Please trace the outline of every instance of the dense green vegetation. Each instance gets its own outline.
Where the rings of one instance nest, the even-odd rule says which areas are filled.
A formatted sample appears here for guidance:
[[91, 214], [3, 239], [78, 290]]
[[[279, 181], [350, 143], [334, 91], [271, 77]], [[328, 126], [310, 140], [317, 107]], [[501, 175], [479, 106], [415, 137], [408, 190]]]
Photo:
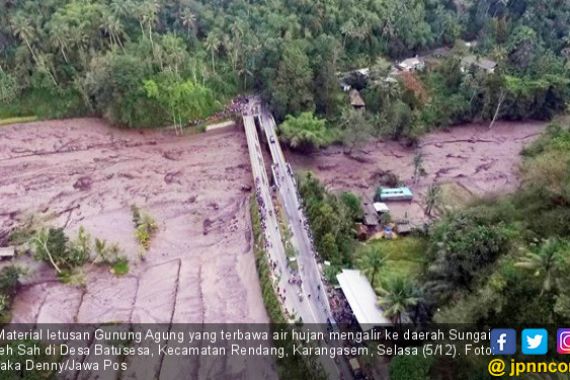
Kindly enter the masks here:
[[[515, 194], [498, 198], [481, 200], [462, 210], [449, 212], [432, 226], [426, 240], [427, 248], [427, 264], [418, 278], [417, 302], [404, 309], [414, 322], [467, 323], [481, 329], [502, 325], [564, 325], [570, 320], [569, 278], [570, 262], [570, 142], [570, 128], [552, 125], [540, 139], [524, 151], [525, 159], [522, 167], [523, 185]], [[431, 371], [432, 377], [442, 368], [460, 378], [480, 378], [484, 364], [477, 358], [467, 358], [435, 364]], [[393, 363], [391, 370], [403, 374], [395, 378], [408, 379], [400, 359]], [[425, 379], [423, 364], [413, 379]]]
[[180, 125], [208, 116], [220, 108], [220, 101], [237, 90], [236, 80], [227, 67], [218, 69], [209, 66], [206, 51], [198, 40], [198, 27], [196, 15], [188, 4], [173, 2], [136, 1], [57, 1], [3, 2], [0, 6], [0, 97], [0, 117], [35, 115], [42, 118], [98, 114], [117, 124], [134, 127], [157, 126], [168, 124]]
[[473, 68], [465, 74], [461, 70], [461, 62], [455, 58], [448, 58], [431, 71], [421, 76], [430, 98], [425, 105], [415, 106], [419, 111], [419, 124], [427, 126], [446, 126], [479, 119], [486, 120], [498, 119], [515, 120], [532, 119], [549, 120], [556, 114], [564, 111], [570, 95], [568, 88], [570, 83], [567, 69], [562, 69], [562, 60], [557, 67], [544, 66], [542, 61], [535, 61], [537, 73], [526, 73], [522, 75], [514, 68], [507, 66], [500, 66], [495, 73], [489, 74]]
[[523, 167], [523, 188], [513, 195], [495, 200], [486, 201], [460, 212], [453, 213], [442, 220], [433, 228], [430, 238], [431, 250], [435, 265], [429, 269], [426, 279], [426, 297], [428, 302], [447, 306], [435, 315], [436, 320], [446, 321], [459, 320], [485, 325], [491, 325], [506, 320], [514, 322], [542, 324], [567, 322], [570, 315], [568, 308], [566, 284], [568, 277], [567, 270], [570, 263], [570, 152], [567, 148], [570, 143], [569, 129], [551, 125], [546, 135], [525, 151], [526, 158]]
[[316, 118], [311, 112], [305, 112], [296, 117], [288, 115], [285, 120], [280, 126], [281, 138], [293, 148], [295, 149], [308, 151], [327, 145], [331, 140], [327, 132], [325, 120]]
[[[512, 325], [564, 325], [570, 321], [569, 273], [570, 267], [570, 130], [569, 126], [551, 125], [538, 140], [523, 151], [523, 163], [521, 167], [522, 185], [514, 194], [470, 201], [467, 206], [441, 210], [442, 217], [431, 224], [426, 234], [418, 232], [411, 236], [392, 240], [376, 240], [364, 244], [356, 242], [352, 230], [353, 216], [343, 198], [328, 193], [311, 174], [304, 175], [299, 185], [320, 255], [334, 264], [328, 270], [330, 279], [341, 267], [352, 266], [362, 270], [376, 289], [379, 303], [387, 316], [397, 323], [466, 323], [482, 331], [495, 326]], [[453, 373], [456, 378], [480, 378], [485, 363], [475, 358], [464, 358], [451, 361], [415, 362], [417, 367], [400, 358], [393, 360], [390, 370], [395, 379], [419, 379], [438, 378], [440, 372]]]
[[[269, 102], [279, 120], [309, 112], [328, 122], [326, 128], [343, 132], [339, 139], [352, 146], [370, 134], [386, 134], [396, 137], [413, 137], [429, 128], [476, 119], [548, 118], [565, 109], [568, 98], [568, 57], [570, 53], [570, 5], [566, 2], [547, 2], [536, 0], [509, 2], [490, 0], [464, 2], [423, 0], [341, 0], [294, 1], [274, 0], [250, 3], [245, 1], [165, 0], [49, 0], [40, 2], [29, 0], [3, 2], [0, 7], [0, 118], [19, 116], [57, 117], [98, 114], [118, 124], [134, 127], [173, 124], [179, 126], [213, 114], [227, 98], [240, 92], [257, 91]], [[416, 55], [441, 46], [455, 46], [452, 57], [428, 68], [426, 73], [386, 81], [392, 61]], [[369, 78], [352, 78], [351, 85], [362, 92], [369, 110], [362, 115], [351, 113], [339, 85], [338, 73], [361, 67], [371, 68]], [[494, 74], [488, 75], [477, 70], [460, 73], [459, 58], [466, 54], [492, 58], [500, 64]], [[458, 39], [476, 41], [476, 47], [469, 51]]]
[[[281, 125], [280, 138], [292, 147], [306, 152], [339, 141], [352, 151], [372, 136], [383, 135], [412, 142], [427, 130], [483, 119], [491, 126], [497, 120], [549, 119], [567, 110], [570, 99], [570, 3], [566, 1], [524, 0], [510, 1], [488, 0], [268, 0], [251, 2], [243, 0], [21, 0], [0, 3], [0, 123], [98, 114], [115, 124], [129, 127], [184, 126], [218, 112], [228, 99], [240, 93], [257, 92], [268, 102]], [[443, 217], [431, 226], [426, 236], [357, 246], [354, 224], [363, 217], [359, 200], [352, 194], [331, 195], [311, 174], [299, 178], [299, 188], [320, 256], [331, 263], [328, 275], [347, 265], [361, 268], [377, 289], [381, 305], [395, 322], [409, 321], [468, 322], [483, 328], [508, 322], [539, 325], [568, 323], [570, 314], [570, 132], [567, 127], [551, 126], [544, 136], [524, 152], [521, 189], [511, 196], [481, 200], [463, 210], [442, 210]], [[58, 228], [36, 230], [30, 240], [35, 258], [49, 263], [63, 280], [70, 281], [80, 267], [95, 257], [119, 275], [128, 272], [128, 263], [116, 247], [91, 238], [82, 229], [72, 241]], [[270, 283], [257, 232], [256, 256], [268, 312], [275, 323], [284, 321]], [[132, 207], [137, 240], [146, 251], [157, 228], [152, 217]], [[394, 378], [426, 378], [430, 363], [398, 359], [390, 369]], [[0, 271], [0, 315], [6, 317], [19, 273], [11, 268]], [[425, 71], [392, 75], [393, 62], [417, 55], [427, 55]], [[353, 110], [339, 84], [340, 79], [361, 93], [367, 110]], [[494, 71], [462, 63], [466, 55], [496, 61]], [[426, 214], [431, 214], [445, 190], [433, 185], [428, 192]], [[300, 363], [285, 367], [291, 378], [301, 378], [307, 371]], [[458, 378], [469, 378], [470, 363], [456, 362]], [[414, 158], [415, 179], [421, 175], [421, 157]], [[443, 57], [433, 53], [433, 48], [448, 47]], [[354, 74], [359, 68], [369, 68], [368, 75]], [[252, 210], [255, 231], [260, 223]]]
[[347, 194], [338, 197], [327, 192], [322, 184], [309, 172], [299, 178], [299, 190], [303, 200], [303, 205], [313, 233], [316, 249], [324, 260], [330, 261], [333, 268], [337, 268], [344, 264], [350, 263], [352, 249], [354, 245], [354, 221], [363, 213], [359, 203], [354, 203], [354, 196]]

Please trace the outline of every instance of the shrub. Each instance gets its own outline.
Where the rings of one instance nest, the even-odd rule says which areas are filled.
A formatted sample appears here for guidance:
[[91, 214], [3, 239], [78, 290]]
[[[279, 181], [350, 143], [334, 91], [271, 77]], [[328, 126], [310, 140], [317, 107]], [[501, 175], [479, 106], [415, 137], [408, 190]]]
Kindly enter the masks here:
[[129, 264], [127, 259], [123, 257], [121, 257], [112, 265], [111, 272], [117, 276], [121, 276], [126, 275], [129, 271]]
[[9, 322], [10, 318], [10, 310], [12, 303], [14, 295], [15, 296], [19, 283], [20, 270], [13, 266], [8, 266], [10, 267], [5, 267], [0, 270], [0, 323]]
[[[96, 238], [94, 244], [90, 235], [86, 232], [84, 228], [80, 227], [76, 239], [69, 241], [62, 228], [52, 228], [40, 230], [30, 241], [34, 257], [38, 260], [44, 261], [50, 264], [56, 271], [61, 281], [65, 283], [83, 284], [85, 277], [84, 273], [79, 269], [86, 263], [92, 260], [96, 263], [104, 263], [110, 265], [128, 261], [125, 257], [119, 255], [121, 251], [117, 244], [107, 245], [107, 241]], [[95, 257], [92, 256], [94, 251]]]
[[280, 125], [279, 130], [282, 139], [288, 143], [290, 147], [296, 149], [304, 151], [308, 151], [325, 146], [331, 142], [330, 134], [326, 127], [326, 121], [316, 117], [310, 112], [305, 112], [296, 117], [287, 114], [285, 122]]
[[146, 213], [141, 211], [136, 205], [132, 205], [131, 207], [133, 218], [133, 222], [135, 225], [135, 236], [137, 240], [141, 246], [144, 250], [149, 250], [152, 237], [154, 236], [158, 229], [158, 227], [154, 219], [150, 215]]
[[44, 229], [38, 232], [36, 236], [32, 239], [33, 252], [35, 258], [49, 263], [56, 271], [60, 279], [66, 283], [83, 283], [82, 276], [76, 269], [83, 265], [89, 260], [91, 251], [90, 242], [90, 237], [81, 226], [75, 240], [70, 242], [62, 228], [54, 228]]
[[21, 272], [16, 267], [12, 266], [2, 268], [0, 271], [0, 292], [6, 296], [11, 297], [15, 295], [18, 284], [19, 277]]
[[350, 211], [350, 215], [353, 220], [358, 220], [362, 219], [364, 214], [361, 203], [360, 198], [353, 193], [349, 192], [343, 192], [340, 197], [341, 200], [344, 204]]
[[430, 379], [429, 372], [433, 362], [433, 358], [429, 357], [425, 358], [421, 356], [396, 356], [391, 360], [389, 368], [390, 378], [392, 380], [426, 380]]
[[327, 193], [323, 186], [319, 182], [310, 172], [299, 179], [299, 191], [303, 199], [305, 212], [308, 218], [313, 234], [317, 250], [324, 259], [330, 261], [334, 264], [350, 263], [349, 256], [351, 249], [354, 223], [352, 217], [351, 210], [347, 205], [334, 195]]

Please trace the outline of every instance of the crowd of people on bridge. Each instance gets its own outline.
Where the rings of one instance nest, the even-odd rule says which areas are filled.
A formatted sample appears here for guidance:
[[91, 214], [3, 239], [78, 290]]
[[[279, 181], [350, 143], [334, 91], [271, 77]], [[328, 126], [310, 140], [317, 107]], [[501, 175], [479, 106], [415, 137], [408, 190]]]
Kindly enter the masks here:
[[241, 95], [231, 100], [224, 108], [224, 109], [210, 116], [206, 120], [200, 119], [189, 121], [189, 126], [195, 126], [200, 125], [206, 123], [212, 123], [225, 120], [234, 118], [237, 115], [243, 114], [247, 109], [249, 102], [249, 98], [245, 96]]
[[[351, 325], [355, 323], [354, 316], [343, 294], [324, 280], [322, 282], [334, 320], [338, 323]], [[262, 186], [260, 177], [255, 179], [255, 194], [259, 208], [260, 216], [260, 223], [264, 232], [267, 233], [267, 219], [269, 212], [262, 197], [261, 186]], [[310, 250], [315, 259], [319, 261], [319, 255], [314, 249], [314, 238], [309, 224], [306, 218], [302, 214], [302, 206], [300, 202], [300, 193], [296, 193], [299, 211], [299, 217], [303, 227], [310, 241]], [[285, 274], [290, 290], [298, 287], [297, 297], [303, 302], [302, 281], [298, 271], [288, 267], [288, 273]], [[282, 277], [284, 274], [276, 261], [269, 255], [268, 259], [270, 271], [274, 280]], [[237, 97], [232, 103], [235, 111], [239, 109], [243, 110], [247, 110], [248, 99]], [[275, 288], [278, 297], [284, 306], [287, 299], [285, 284], [281, 287], [277, 286]], [[278, 165], [273, 165], [272, 168], [275, 176], [279, 179], [283, 180], [284, 173], [280, 173]], [[268, 254], [271, 247], [270, 239], [265, 239], [265, 249]], [[321, 285], [319, 285], [314, 296], [318, 299], [321, 299]], [[289, 316], [294, 317], [287, 308], [284, 307], [285, 313]], [[293, 175], [290, 166], [287, 166], [288, 175]], [[278, 183], [276, 182], [273, 188], [274, 192], [277, 189]], [[304, 295], [310, 300], [311, 295], [309, 293]], [[290, 297], [295, 297], [295, 294], [291, 294]], [[320, 275], [322, 280], [322, 273], [316, 275]], [[302, 270], [302, 266], [298, 269]], [[294, 314], [294, 310], [290, 311]]]
[[330, 289], [329, 294], [329, 301], [331, 306], [331, 310], [333, 317], [337, 323], [346, 326], [359, 326], [350, 307], [344, 295], [340, 289]]
[[249, 98], [245, 96], [241, 95], [236, 97], [235, 97], [228, 105], [224, 111], [225, 113], [226, 111], [228, 115], [235, 114], [241, 114], [247, 107], [249, 103]]

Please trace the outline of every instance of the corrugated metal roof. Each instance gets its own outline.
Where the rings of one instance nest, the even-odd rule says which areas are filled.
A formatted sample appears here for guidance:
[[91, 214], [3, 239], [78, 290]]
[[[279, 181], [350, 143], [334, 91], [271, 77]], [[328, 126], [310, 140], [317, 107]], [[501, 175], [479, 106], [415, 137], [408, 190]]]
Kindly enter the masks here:
[[337, 277], [340, 286], [358, 322], [363, 330], [368, 330], [376, 326], [386, 324], [390, 324], [390, 321], [384, 316], [382, 311], [377, 305], [377, 298], [375, 293], [367, 278], [358, 270], [354, 270], [344, 269]]
[[15, 247], [0, 247], [0, 257], [13, 257], [15, 254]]
[[380, 202], [375, 202], [373, 205], [377, 213], [378, 212], [389, 212], [390, 210], [388, 206], [384, 203]]
[[413, 194], [411, 190], [407, 187], [400, 187], [398, 188], [382, 188], [380, 194], [380, 196], [381, 200], [400, 199], [411, 199], [413, 198]]

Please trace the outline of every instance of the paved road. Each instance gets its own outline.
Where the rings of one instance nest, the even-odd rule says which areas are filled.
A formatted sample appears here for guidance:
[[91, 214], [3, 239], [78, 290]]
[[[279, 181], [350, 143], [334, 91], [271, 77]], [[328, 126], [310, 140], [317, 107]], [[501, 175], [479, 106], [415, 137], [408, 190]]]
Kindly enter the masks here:
[[[260, 103], [252, 100], [243, 117], [252, 167], [252, 172], [255, 180], [256, 192], [264, 205], [261, 211], [266, 224], [265, 233], [268, 244], [267, 251], [271, 261], [277, 263], [277, 271], [279, 275], [279, 289], [286, 289], [286, 298], [283, 304], [285, 308], [294, 314], [301, 317], [305, 323], [321, 325], [325, 329], [327, 321], [334, 322], [309, 233], [308, 225], [303, 213], [292, 169], [286, 161], [277, 139], [275, 122], [271, 114], [262, 108]], [[271, 190], [265, 169], [263, 157], [255, 123], [256, 117], [268, 140], [273, 163], [272, 167], [273, 175], [292, 233], [292, 243], [298, 254], [299, 271], [303, 286], [290, 285], [289, 280], [293, 275], [288, 268], [286, 254], [278, 225], [278, 221], [271, 196]], [[352, 375], [345, 361], [336, 362], [329, 357], [321, 357], [320, 361], [327, 373], [329, 379], [351, 379]], [[302, 299], [297, 294], [302, 294]]]
[[285, 301], [283, 304], [288, 312], [292, 315], [298, 315], [311, 321], [313, 317], [305, 304], [295, 294], [300, 290], [297, 286], [289, 284], [288, 280], [292, 277], [288, 269], [286, 255], [280, 232], [277, 218], [271, 195], [271, 190], [267, 176], [261, 148], [256, 130], [253, 116], [244, 116], [244, 124], [252, 168], [252, 172], [262, 218], [265, 224], [265, 239], [268, 245], [266, 250], [269, 255], [269, 259], [277, 265], [275, 271], [278, 275], [278, 285], [281, 290], [284, 290]]
[[261, 122], [268, 142], [274, 164], [273, 169], [276, 175], [276, 180], [286, 213], [290, 223], [293, 236], [293, 243], [297, 250], [301, 277], [303, 281], [304, 292], [310, 296], [308, 300], [319, 323], [334, 322], [324, 285], [322, 281], [312, 241], [309, 235], [309, 229], [301, 204], [293, 171], [285, 159], [276, 134], [276, 124], [272, 115], [264, 110], [261, 115]]

